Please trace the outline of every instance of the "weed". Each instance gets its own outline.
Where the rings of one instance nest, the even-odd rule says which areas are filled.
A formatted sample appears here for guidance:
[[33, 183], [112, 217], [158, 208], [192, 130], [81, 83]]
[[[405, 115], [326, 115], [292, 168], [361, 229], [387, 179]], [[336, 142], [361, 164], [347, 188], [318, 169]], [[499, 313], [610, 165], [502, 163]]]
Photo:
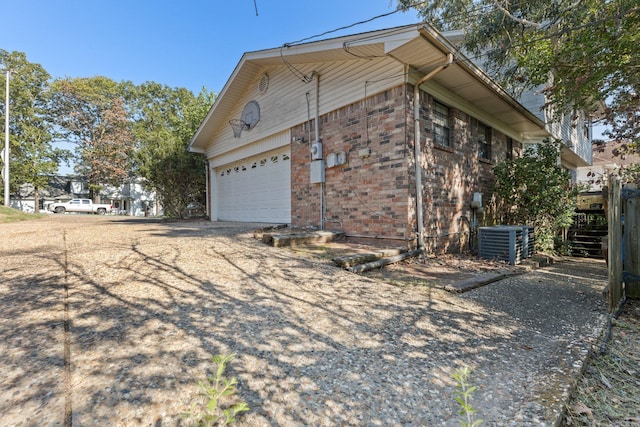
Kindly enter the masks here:
[[470, 403], [471, 398], [473, 393], [476, 389], [476, 387], [471, 385], [468, 381], [471, 372], [471, 368], [469, 366], [465, 366], [457, 369], [451, 376], [456, 382], [456, 389], [455, 394], [456, 400], [461, 407], [460, 414], [466, 418], [460, 422], [462, 427], [476, 427], [481, 425], [483, 421], [480, 419], [474, 420], [475, 416], [476, 410]]
[[249, 411], [248, 405], [244, 402], [235, 403], [228, 407], [223, 407], [221, 401], [224, 398], [230, 398], [235, 395], [236, 391], [237, 379], [234, 377], [228, 378], [224, 376], [227, 365], [235, 356], [235, 354], [227, 355], [218, 354], [212, 357], [213, 362], [217, 365], [217, 371], [212, 375], [207, 377], [206, 381], [199, 381], [199, 395], [203, 399], [198, 403], [193, 403], [188, 412], [182, 414], [183, 418], [189, 420], [193, 425], [209, 427], [218, 425], [225, 426], [234, 423], [239, 413]]

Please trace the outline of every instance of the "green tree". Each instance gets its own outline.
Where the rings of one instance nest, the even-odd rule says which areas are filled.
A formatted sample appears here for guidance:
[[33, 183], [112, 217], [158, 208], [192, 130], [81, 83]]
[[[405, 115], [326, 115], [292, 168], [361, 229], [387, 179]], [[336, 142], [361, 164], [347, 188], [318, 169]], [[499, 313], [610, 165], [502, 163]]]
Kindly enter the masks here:
[[131, 119], [124, 98], [124, 84], [115, 82], [105, 77], [98, 76], [89, 78], [72, 78], [56, 80], [53, 84], [53, 98], [52, 102], [55, 107], [61, 132], [67, 141], [77, 144], [75, 171], [87, 177], [92, 197], [97, 199], [102, 185], [107, 184], [117, 186], [131, 175], [132, 167], [131, 159], [135, 149], [135, 139], [131, 127]]
[[202, 155], [187, 152], [187, 145], [212, 105], [215, 95], [203, 88], [197, 97], [189, 90], [182, 88], [173, 88], [153, 82], [148, 82], [139, 86], [128, 85], [128, 97], [135, 121], [134, 132], [138, 141], [138, 147], [135, 157], [137, 173], [146, 179], [148, 186], [155, 189], [167, 215], [171, 217], [183, 218], [188, 215], [188, 205], [195, 203], [204, 205], [205, 193], [205, 164]]
[[[528, 1], [484, 0], [434, 0], [429, 2], [421, 2], [416, 7], [424, 18], [441, 30], [460, 29], [465, 33], [465, 49], [473, 58], [486, 60], [490, 73], [498, 78], [505, 88], [515, 93], [524, 88], [545, 86], [548, 101], [558, 114], [575, 111], [593, 112], [605, 105], [605, 124], [609, 126], [609, 137], [633, 143], [630, 147], [637, 150], [640, 144], [640, 58], [638, 47], [640, 43], [640, 5], [637, 0], [550, 0]], [[417, 2], [410, 0], [399, 0], [400, 7], [408, 8]]]
[[576, 205], [579, 188], [571, 182], [570, 173], [559, 164], [561, 141], [545, 142], [527, 147], [522, 157], [504, 161], [497, 165], [494, 170], [496, 180], [494, 191], [495, 202], [490, 213], [493, 222], [504, 224], [525, 224], [534, 226], [537, 249], [544, 252], [553, 252], [556, 238], [562, 229], [571, 225]]
[[[10, 187], [14, 192], [20, 184], [29, 184], [33, 186], [36, 212], [39, 211], [40, 190], [47, 185], [49, 176], [57, 171], [59, 162], [67, 159], [70, 153], [66, 150], [56, 148], [54, 144], [53, 118], [50, 106], [50, 93], [49, 86], [50, 76], [41, 65], [29, 62], [23, 52], [8, 52], [0, 49], [0, 65], [11, 71], [10, 80], [10, 120], [9, 124], [10, 142]], [[3, 118], [6, 113], [5, 97], [3, 95], [0, 105]], [[0, 78], [0, 83], [4, 89], [6, 82], [6, 72]], [[4, 136], [4, 119], [0, 125]]]

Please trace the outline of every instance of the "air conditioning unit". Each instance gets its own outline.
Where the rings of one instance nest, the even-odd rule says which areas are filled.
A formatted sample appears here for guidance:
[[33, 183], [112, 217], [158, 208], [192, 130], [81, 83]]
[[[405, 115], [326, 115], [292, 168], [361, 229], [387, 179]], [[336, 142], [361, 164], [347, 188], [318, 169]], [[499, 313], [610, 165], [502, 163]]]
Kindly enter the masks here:
[[519, 264], [522, 260], [524, 252], [523, 243], [523, 227], [519, 226], [497, 226], [493, 227], [479, 227], [478, 232], [479, 257], [486, 259], [496, 259], [506, 261], [512, 265]]
[[522, 250], [523, 248], [522, 257], [524, 258], [528, 258], [532, 257], [535, 253], [535, 242], [534, 227], [525, 225], [501, 225], [495, 227], [518, 227], [522, 228], [523, 232], [522, 239]]
[[523, 230], [523, 254], [525, 258], [531, 258], [535, 253], [535, 243], [534, 226], [522, 226]]

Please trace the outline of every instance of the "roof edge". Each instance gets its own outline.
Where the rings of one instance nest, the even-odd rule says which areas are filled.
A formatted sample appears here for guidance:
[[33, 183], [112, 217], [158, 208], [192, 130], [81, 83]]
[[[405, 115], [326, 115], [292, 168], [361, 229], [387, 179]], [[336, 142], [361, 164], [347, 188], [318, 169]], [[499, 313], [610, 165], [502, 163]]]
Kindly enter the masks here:
[[454, 61], [478, 81], [499, 95], [506, 102], [532, 122], [545, 129], [545, 123], [533, 113], [525, 107], [514, 97], [510, 94], [488, 74], [474, 63], [452, 43], [436, 29], [427, 23], [423, 23], [419, 29], [420, 33], [430, 41], [454, 55]]

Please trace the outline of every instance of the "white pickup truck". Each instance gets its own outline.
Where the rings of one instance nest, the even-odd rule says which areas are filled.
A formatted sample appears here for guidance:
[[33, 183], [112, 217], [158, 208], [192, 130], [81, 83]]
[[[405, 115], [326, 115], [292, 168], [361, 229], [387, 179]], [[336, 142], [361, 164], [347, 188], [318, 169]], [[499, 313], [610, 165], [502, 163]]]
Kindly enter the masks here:
[[65, 203], [53, 203], [48, 206], [49, 210], [55, 213], [75, 212], [84, 213], [90, 213], [103, 215], [112, 211], [113, 207], [108, 204], [95, 204], [89, 199], [73, 199]]

